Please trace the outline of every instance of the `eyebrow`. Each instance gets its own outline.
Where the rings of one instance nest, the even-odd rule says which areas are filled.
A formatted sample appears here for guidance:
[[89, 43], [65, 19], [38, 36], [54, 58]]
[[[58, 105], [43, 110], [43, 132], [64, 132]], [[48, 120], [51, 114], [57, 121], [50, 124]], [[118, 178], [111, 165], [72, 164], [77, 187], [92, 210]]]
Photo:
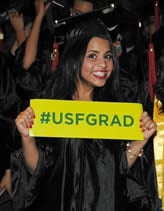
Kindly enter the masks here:
[[[90, 50], [86, 52], [90, 53], [88, 52], [93, 52], [98, 53], [100, 51], [94, 50]], [[111, 49], [110, 49], [105, 52], [106, 53], [112, 53]]]
[[85, 12], [81, 12], [83, 11], [77, 9], [73, 9], [74, 14], [75, 13], [78, 13], [83, 14]]

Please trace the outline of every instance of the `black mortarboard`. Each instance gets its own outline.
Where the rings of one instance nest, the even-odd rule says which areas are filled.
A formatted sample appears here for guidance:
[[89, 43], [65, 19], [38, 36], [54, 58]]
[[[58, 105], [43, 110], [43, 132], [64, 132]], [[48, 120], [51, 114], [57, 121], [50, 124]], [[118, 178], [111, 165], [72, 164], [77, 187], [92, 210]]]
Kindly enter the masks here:
[[54, 19], [54, 27], [64, 26], [67, 25], [71, 25], [77, 23], [83, 19], [84, 21], [85, 19], [87, 20], [92, 17], [101, 18], [107, 25], [112, 27], [113, 26], [117, 24], [133, 24], [137, 22], [137, 18], [129, 11], [119, 5], [114, 4], [110, 4], [100, 8], [94, 10], [94, 11], [76, 16], [66, 17], [58, 19]]
[[124, 26], [129, 25], [138, 26], [138, 19], [129, 11], [117, 4], [110, 4], [108, 5], [98, 9], [94, 9], [94, 11], [87, 13], [78, 15], [78, 16], [59, 18], [61, 19], [54, 19], [54, 25], [56, 33], [56, 34], [60, 36], [60, 34], [66, 34], [69, 28], [71, 28], [79, 22], [83, 20], [85, 21], [86, 20], [87, 21], [92, 18], [98, 18], [102, 19], [105, 24], [108, 28], [111, 34], [113, 40], [115, 40], [115, 39], [117, 32], [117, 27], [121, 25]]
[[148, 16], [154, 15], [154, 2], [156, 1], [152, 0], [132, 0], [134, 1], [130, 0], [120, 0], [119, 3], [121, 6], [129, 11], [130, 11], [134, 14], [140, 19], [142, 19]]

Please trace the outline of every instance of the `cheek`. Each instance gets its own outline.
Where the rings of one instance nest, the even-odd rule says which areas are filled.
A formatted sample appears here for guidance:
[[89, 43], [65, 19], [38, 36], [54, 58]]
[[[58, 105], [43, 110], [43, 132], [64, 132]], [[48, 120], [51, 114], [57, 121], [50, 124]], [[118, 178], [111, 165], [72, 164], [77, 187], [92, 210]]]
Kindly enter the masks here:
[[85, 63], [82, 65], [81, 74], [83, 76], [89, 74], [92, 70], [93, 69], [93, 65], [90, 63]]
[[114, 67], [113, 61], [109, 62], [109, 63], [107, 68], [109, 73], [111, 73], [113, 71]]

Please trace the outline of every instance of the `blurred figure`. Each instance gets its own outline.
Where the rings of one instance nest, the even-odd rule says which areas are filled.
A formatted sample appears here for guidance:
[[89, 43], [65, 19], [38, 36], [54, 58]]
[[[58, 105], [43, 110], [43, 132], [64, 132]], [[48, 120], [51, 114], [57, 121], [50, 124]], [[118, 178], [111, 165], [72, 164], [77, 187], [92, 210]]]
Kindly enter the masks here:
[[10, 197], [11, 191], [11, 183], [10, 160], [10, 156], [11, 152], [15, 151], [19, 146], [20, 148], [20, 137], [16, 130], [14, 120], [21, 107], [20, 104], [20, 100], [16, 93], [15, 80], [13, 76], [12, 65], [13, 64], [8, 62], [8, 56], [5, 52], [0, 52], [0, 132], [3, 138], [1, 139], [0, 144], [0, 199], [0, 210], [3, 211], [8, 211], [12, 210], [12, 202]]
[[[35, 17], [32, 23], [32, 26], [25, 42], [19, 47], [15, 56], [15, 75], [17, 91], [18, 94], [22, 100], [24, 106], [27, 106], [29, 99], [35, 97], [38, 92], [44, 87], [46, 82], [48, 78], [51, 74], [51, 56], [53, 39], [50, 34], [48, 30], [45, 26], [45, 14], [50, 4], [45, 5], [43, 0], [35, 0], [34, 3], [35, 13]], [[45, 38], [46, 35], [46, 40]]]

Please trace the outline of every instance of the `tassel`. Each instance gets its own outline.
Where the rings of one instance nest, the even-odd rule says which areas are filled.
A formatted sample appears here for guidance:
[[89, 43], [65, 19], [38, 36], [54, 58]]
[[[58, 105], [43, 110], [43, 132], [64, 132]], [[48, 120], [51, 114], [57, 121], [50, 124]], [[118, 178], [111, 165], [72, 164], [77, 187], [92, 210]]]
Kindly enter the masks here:
[[155, 33], [160, 27], [160, 12], [158, 2], [158, 0], [155, 0], [154, 11], [155, 18], [154, 23], [154, 27]]
[[59, 60], [59, 53], [58, 44], [56, 40], [56, 38], [53, 43], [53, 50], [51, 54], [51, 72], [54, 72], [56, 70]]
[[149, 71], [148, 80], [148, 85], [150, 97], [153, 103], [154, 97], [154, 90], [153, 90], [154, 88], [153, 87], [156, 82], [156, 70], [155, 59], [154, 46], [152, 42], [149, 43], [148, 56], [148, 67]]
[[2, 52], [4, 45], [3, 41], [4, 43], [4, 34], [2, 30], [2, 28], [0, 28], [0, 49]]

